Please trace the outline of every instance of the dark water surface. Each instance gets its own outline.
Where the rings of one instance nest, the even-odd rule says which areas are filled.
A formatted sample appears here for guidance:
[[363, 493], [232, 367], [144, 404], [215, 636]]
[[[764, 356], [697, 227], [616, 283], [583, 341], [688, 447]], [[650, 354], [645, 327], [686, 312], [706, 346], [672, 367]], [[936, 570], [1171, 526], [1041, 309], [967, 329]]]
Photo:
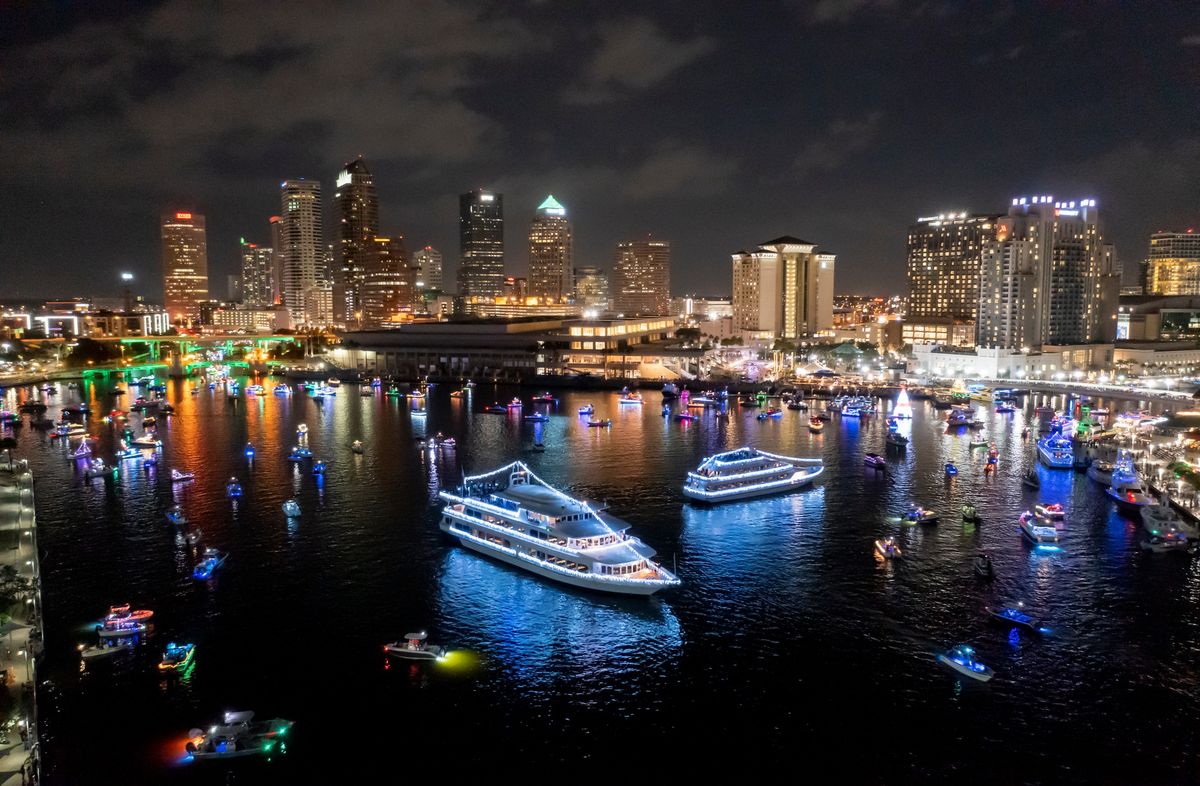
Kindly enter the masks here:
[[[1018, 480], [1034, 458], [1019, 433], [1035, 402], [1015, 417], [987, 413], [987, 435], [1001, 447], [1000, 472], [984, 476], [985, 450], [969, 451], [967, 433], [947, 434], [934, 409], [915, 401], [911, 448], [882, 474], [863, 471], [863, 452], [883, 452], [884, 421], [834, 420], [820, 436], [808, 433], [805, 412], [759, 423], [752, 408], [684, 424], [661, 417], [657, 392], [642, 409], [618, 406], [615, 392], [564, 393], [545, 426], [478, 411], [520, 391], [480, 387], [471, 401], [450, 399], [444, 386], [430, 396], [426, 418], [412, 417], [409, 404], [347, 386], [326, 402], [269, 395], [229, 402], [222, 390], [190, 396], [188, 383], [172, 382], [166, 394], [179, 414], [159, 420], [163, 460], [151, 472], [130, 462], [116, 481], [86, 481], [61, 444], [25, 427], [17, 455], [30, 458], [36, 478], [47, 636], [41, 705], [49, 770], [55, 783], [254, 783], [363, 782], [370, 772], [436, 778], [516, 772], [537, 780], [625, 780], [653, 770], [682, 775], [728, 765], [850, 783], [1187, 783], [1195, 780], [1200, 577], [1191, 558], [1141, 551], [1139, 526], [1116, 513], [1087, 476], [1043, 469], [1041, 498], [1069, 508], [1062, 553], [1042, 556], [1022, 542], [1015, 517], [1037, 500]], [[436, 530], [437, 488], [519, 457], [553, 484], [610, 504], [683, 580], [683, 587], [649, 599], [615, 598], [567, 589], [457, 547]], [[826, 460], [827, 472], [812, 491], [710, 508], [683, 504], [680, 483], [704, 455], [743, 444]], [[188, 728], [207, 725], [227, 708], [296, 720], [287, 754], [267, 763], [178, 765]], [[154, 633], [130, 659], [80, 667], [75, 649], [109, 604], [127, 601], [156, 610]], [[209, 544], [231, 554], [214, 581], [193, 580], [194, 554], [162, 515], [176, 501]], [[445, 664], [387, 664], [380, 645], [419, 627], [457, 652]], [[959, 642], [971, 643], [998, 675], [990, 684], [963, 684], [930, 656]], [[1020, 599], [1054, 631], [1037, 640], [988, 623], [984, 604]], [[117, 433], [99, 418], [117, 402], [104, 385], [54, 396], [55, 408], [87, 395], [100, 455], [111, 458]], [[153, 667], [168, 639], [197, 642], [196, 665], [185, 677], [167, 681]], [[304, 422], [315, 454], [329, 464], [323, 485], [284, 459]], [[895, 519], [912, 499], [943, 513], [938, 527], [900, 528]], [[894, 564], [875, 559], [872, 540], [895, 532], [906, 556]], [[998, 578], [989, 585], [973, 577], [970, 558], [981, 549], [992, 553]], [[441, 431], [458, 439], [457, 449], [429, 453], [414, 438]], [[590, 400], [613, 429], [587, 429], [574, 411]], [[965, 528], [954, 513], [965, 500], [977, 503], [984, 524]], [[279, 505], [295, 495], [304, 515], [289, 525]], [[171, 467], [196, 471], [196, 482], [171, 487]], [[236, 505], [224, 493], [231, 474], [246, 487]], [[943, 475], [948, 459], [962, 471], [951, 483]], [[248, 440], [258, 449], [252, 465], [242, 454]], [[356, 437], [367, 445], [361, 457], [348, 449]]]

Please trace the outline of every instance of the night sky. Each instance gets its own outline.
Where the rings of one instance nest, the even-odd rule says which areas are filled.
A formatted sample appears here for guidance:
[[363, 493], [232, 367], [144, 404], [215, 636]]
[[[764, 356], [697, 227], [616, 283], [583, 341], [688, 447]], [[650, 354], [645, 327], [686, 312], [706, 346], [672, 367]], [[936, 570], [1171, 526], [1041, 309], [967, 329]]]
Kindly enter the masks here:
[[28, 2], [0, 6], [0, 296], [113, 295], [119, 291], [118, 271], [132, 270], [147, 297], [162, 297], [157, 217], [164, 209], [193, 209], [207, 214], [211, 289], [223, 297], [225, 275], [236, 271], [238, 237], [269, 243], [267, 217], [279, 211], [278, 181], [301, 176], [323, 182], [327, 211], [340, 164], [362, 153], [376, 176], [383, 231], [404, 234], [411, 249], [431, 242], [445, 254], [452, 283], [458, 254], [457, 194], [481, 185], [504, 193], [509, 272], [525, 273], [527, 228], [535, 206], [550, 192], [567, 206], [576, 232], [576, 264], [610, 267], [616, 242], [651, 234], [673, 242], [673, 291], [728, 294], [730, 253], [783, 234], [795, 234], [838, 254], [839, 292], [903, 293], [905, 229], [917, 216], [951, 210], [1002, 211], [1017, 194], [1097, 198], [1128, 275], [1145, 255], [1149, 231], [1200, 225], [1200, 15], [1190, 2], [988, 2], [853, 0], [777, 3], [375, 2], [199, 3]]

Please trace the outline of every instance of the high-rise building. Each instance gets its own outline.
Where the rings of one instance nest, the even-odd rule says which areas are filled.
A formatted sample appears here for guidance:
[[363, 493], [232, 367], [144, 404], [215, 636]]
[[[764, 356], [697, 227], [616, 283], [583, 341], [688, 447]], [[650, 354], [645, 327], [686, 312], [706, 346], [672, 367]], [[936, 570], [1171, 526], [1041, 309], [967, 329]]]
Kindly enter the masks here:
[[995, 236], [996, 222], [1001, 216], [960, 213], [950, 213], [920, 218], [909, 229], [907, 243], [907, 271], [909, 291], [907, 317], [909, 321], [946, 318], [976, 323], [979, 297], [981, 249], [984, 243]]
[[[324, 278], [326, 249], [324, 242], [320, 182], [302, 179], [284, 180], [281, 185], [281, 215], [279, 220], [280, 256], [283, 301], [294, 325], [328, 325], [332, 320], [332, 304], [329, 310], [329, 317], [325, 316], [324, 297], [321, 293], [308, 294], [310, 290], [329, 288]], [[313, 309], [306, 310], [309, 301]]]
[[404, 313], [412, 313], [416, 300], [416, 270], [410, 263], [402, 236], [373, 236], [364, 250], [361, 288], [362, 298], [362, 312], [361, 323], [364, 328], [374, 328], [399, 321], [399, 316]]
[[1189, 229], [1185, 232], [1157, 232], [1151, 235], [1146, 274], [1146, 294], [1167, 295], [1200, 295], [1200, 235]]
[[379, 231], [378, 199], [372, 175], [361, 156], [355, 160], [346, 164], [337, 176], [334, 198], [334, 208], [338, 223], [336, 230], [335, 311], [335, 320], [351, 326], [361, 321], [361, 289], [364, 273], [365, 255], [372, 239]]
[[200, 316], [200, 302], [209, 300], [209, 291], [205, 216], [190, 212], [173, 212], [162, 215], [161, 223], [162, 258], [164, 281], [164, 305], [173, 323], [198, 323]]
[[280, 229], [280, 216], [270, 216], [269, 223], [273, 261], [272, 303], [276, 305], [283, 305], [283, 279]]
[[539, 206], [532, 221], [529, 236], [529, 288], [532, 295], [556, 300], [570, 296], [572, 287], [572, 264], [573, 252], [572, 229], [564, 207], [550, 195]]
[[255, 308], [263, 308], [272, 304], [274, 295], [274, 249], [247, 242], [244, 238], [240, 238], [241, 261], [240, 298], [244, 306]]
[[503, 195], [477, 189], [460, 196], [460, 246], [461, 252], [458, 279], [459, 293], [464, 296], [496, 297], [502, 294], [504, 281], [503, 238]]
[[442, 291], [443, 287], [443, 261], [441, 253], [431, 246], [427, 246], [415, 253], [413, 257], [413, 267], [417, 270], [418, 285], [421, 289]]
[[813, 336], [833, 328], [833, 303], [836, 255], [828, 253], [818, 253], [816, 244], [790, 236], [783, 236], [759, 245], [754, 252], [741, 251], [732, 255], [733, 279], [732, 309], [734, 329], [761, 334], [775, 338], [792, 339]]
[[648, 240], [618, 243], [611, 279], [612, 310], [626, 316], [649, 315], [667, 315], [670, 309], [670, 242]]
[[607, 275], [601, 267], [574, 267], [574, 297], [576, 304], [582, 308], [585, 313], [595, 312], [598, 317], [609, 310], [609, 284]]
[[981, 276], [977, 343], [982, 347], [1006, 349], [1096, 342], [1109, 333], [1115, 314], [1104, 313], [1114, 305], [1120, 281], [1114, 248], [1103, 240], [1096, 200], [1056, 201], [1052, 195], [1015, 198], [1007, 216], [998, 220], [995, 239], [985, 242], [981, 254]]

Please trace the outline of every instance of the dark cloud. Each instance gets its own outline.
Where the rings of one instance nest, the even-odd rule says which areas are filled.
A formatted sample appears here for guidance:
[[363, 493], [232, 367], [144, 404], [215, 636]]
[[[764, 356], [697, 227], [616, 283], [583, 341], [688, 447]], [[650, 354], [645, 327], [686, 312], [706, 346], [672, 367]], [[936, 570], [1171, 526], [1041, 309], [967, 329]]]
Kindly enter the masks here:
[[794, 166], [799, 174], [807, 174], [816, 171], [829, 171], [837, 168], [849, 157], [867, 148], [876, 141], [879, 135], [880, 112], [871, 112], [861, 119], [853, 120], [838, 119], [831, 123], [820, 137], [809, 142], [803, 147], [794, 160]]

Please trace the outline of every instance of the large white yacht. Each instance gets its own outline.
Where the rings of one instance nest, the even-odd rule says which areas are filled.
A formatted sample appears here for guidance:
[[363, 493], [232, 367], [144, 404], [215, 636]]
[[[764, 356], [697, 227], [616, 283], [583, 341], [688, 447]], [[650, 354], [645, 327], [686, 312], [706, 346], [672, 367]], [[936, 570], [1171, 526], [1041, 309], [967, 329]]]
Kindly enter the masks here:
[[696, 501], [712, 503], [741, 499], [795, 490], [810, 483], [824, 471], [822, 459], [789, 457], [768, 453], [749, 446], [707, 457], [694, 472], [689, 472], [683, 488], [684, 495]]
[[463, 485], [453, 490], [442, 490], [439, 495], [446, 502], [439, 524], [440, 529], [458, 540], [464, 546], [543, 576], [575, 586], [623, 594], [646, 595], [680, 584], [676, 576], [650, 559], [657, 552], [626, 532], [630, 525], [591, 503], [571, 497], [549, 486], [519, 460], [486, 474], [464, 478]]

